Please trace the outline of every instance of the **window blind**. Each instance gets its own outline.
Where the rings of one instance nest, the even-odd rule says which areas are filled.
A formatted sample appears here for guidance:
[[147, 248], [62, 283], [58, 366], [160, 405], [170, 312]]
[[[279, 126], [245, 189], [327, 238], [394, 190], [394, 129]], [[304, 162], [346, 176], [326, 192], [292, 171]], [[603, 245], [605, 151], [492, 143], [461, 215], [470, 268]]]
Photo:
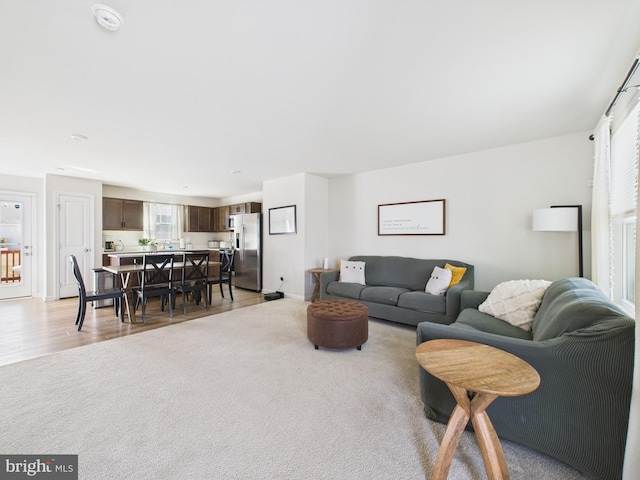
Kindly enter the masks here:
[[615, 216], [636, 210], [638, 161], [640, 122], [640, 104], [637, 104], [620, 124], [611, 137], [611, 214]]

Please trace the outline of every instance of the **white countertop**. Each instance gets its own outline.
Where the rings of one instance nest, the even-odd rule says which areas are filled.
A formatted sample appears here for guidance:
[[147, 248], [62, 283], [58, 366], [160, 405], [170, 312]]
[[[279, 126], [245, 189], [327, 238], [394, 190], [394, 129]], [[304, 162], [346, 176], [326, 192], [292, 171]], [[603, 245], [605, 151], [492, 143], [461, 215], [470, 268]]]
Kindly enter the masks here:
[[115, 251], [105, 252], [109, 257], [120, 258], [135, 257], [139, 257], [148, 254], [174, 254], [189, 253], [200, 249], [183, 250], [179, 249], [159, 249], [153, 252], [148, 250], [144, 251]]

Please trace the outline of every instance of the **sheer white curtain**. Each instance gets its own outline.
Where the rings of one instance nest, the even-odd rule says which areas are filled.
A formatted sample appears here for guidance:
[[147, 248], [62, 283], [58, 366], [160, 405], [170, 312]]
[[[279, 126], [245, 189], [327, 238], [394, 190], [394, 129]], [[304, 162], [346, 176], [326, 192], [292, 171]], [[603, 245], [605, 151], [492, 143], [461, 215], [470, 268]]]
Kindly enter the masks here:
[[157, 210], [157, 204], [149, 202], [143, 202], [143, 234], [144, 238], [156, 239], [156, 232]]
[[612, 224], [610, 212], [610, 117], [602, 116], [594, 132], [595, 142], [594, 171], [592, 201], [592, 281], [602, 289], [609, 297], [613, 299], [612, 264], [613, 243]]
[[[640, 242], [637, 241], [639, 232], [638, 228], [639, 222], [636, 222], [636, 240], [635, 263], [635, 317], [636, 323], [635, 336], [635, 358], [629, 423], [625, 453], [625, 458], [623, 468], [623, 480], [630, 480], [640, 478], [640, 456], [636, 455], [640, 447], [640, 330], [638, 327], [640, 320]], [[640, 193], [637, 197], [636, 212], [640, 212]], [[640, 183], [640, 160], [638, 163], [638, 180]], [[638, 140], [640, 144], [640, 137]]]
[[145, 238], [167, 240], [176, 240], [182, 237], [183, 233], [184, 219], [184, 209], [182, 205], [165, 204], [150, 202], [143, 202], [143, 232]]

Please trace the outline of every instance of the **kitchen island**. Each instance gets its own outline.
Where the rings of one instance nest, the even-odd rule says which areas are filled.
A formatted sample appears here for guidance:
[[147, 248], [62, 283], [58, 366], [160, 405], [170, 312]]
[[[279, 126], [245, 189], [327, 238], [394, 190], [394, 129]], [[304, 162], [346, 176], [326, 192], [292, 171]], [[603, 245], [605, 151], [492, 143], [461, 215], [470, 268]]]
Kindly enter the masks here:
[[[141, 276], [150, 271], [153, 276], [157, 270], [148, 266], [141, 261], [135, 264], [133, 263], [104, 266], [103, 269], [108, 272], [114, 274], [119, 288], [122, 288], [125, 292], [124, 298], [127, 315], [131, 323], [135, 323], [136, 314], [135, 309], [136, 301], [133, 291], [134, 287], [140, 285]], [[168, 282], [180, 282], [179, 278], [183, 269], [190, 269], [193, 264], [185, 263], [183, 258], [178, 254], [173, 264], [173, 271], [177, 278], [174, 278]], [[209, 260], [208, 270], [208, 274], [207, 278], [219, 276], [219, 272], [221, 263], [217, 260]], [[181, 254], [193, 252], [182, 251]], [[126, 258], [137, 258], [135, 257], [124, 257]], [[202, 249], [201, 252], [206, 252]], [[144, 257], [145, 253], [140, 258]]]
[[219, 249], [212, 249], [204, 248], [202, 249], [193, 249], [189, 250], [183, 249], [159, 249], [156, 251], [125, 251], [105, 252], [103, 256], [103, 265], [119, 266], [120, 265], [129, 265], [141, 263], [144, 255], [151, 255], [156, 254], [160, 255], [173, 254], [177, 256], [183, 255], [186, 253], [191, 253], [204, 251], [208, 251], [210, 255], [210, 260], [215, 261], [219, 261]]

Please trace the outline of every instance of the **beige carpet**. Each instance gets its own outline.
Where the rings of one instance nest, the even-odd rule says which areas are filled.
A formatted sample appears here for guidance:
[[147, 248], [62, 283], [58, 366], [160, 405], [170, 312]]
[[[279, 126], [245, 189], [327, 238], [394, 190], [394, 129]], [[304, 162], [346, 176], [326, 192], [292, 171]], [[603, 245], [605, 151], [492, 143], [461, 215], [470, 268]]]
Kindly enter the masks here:
[[[428, 479], [445, 426], [426, 420], [419, 395], [414, 329], [371, 319], [368, 341], [361, 350], [315, 350], [306, 337], [306, 303], [287, 298], [0, 367], [0, 451], [4, 454], [79, 454], [79, 470], [81, 479]], [[505, 441], [504, 448], [512, 479], [583, 479], [570, 467], [523, 447]], [[465, 433], [452, 464], [449, 479], [486, 479], [473, 434]]]

